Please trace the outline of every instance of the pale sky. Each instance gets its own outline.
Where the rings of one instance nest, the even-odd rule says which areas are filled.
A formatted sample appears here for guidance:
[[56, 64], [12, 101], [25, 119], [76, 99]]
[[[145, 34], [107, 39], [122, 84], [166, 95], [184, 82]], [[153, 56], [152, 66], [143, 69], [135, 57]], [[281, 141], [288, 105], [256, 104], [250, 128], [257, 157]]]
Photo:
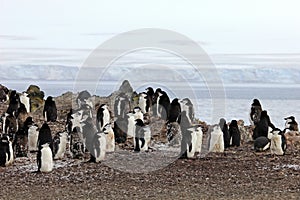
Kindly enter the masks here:
[[34, 0], [0, 0], [0, 64], [17, 64], [52, 63], [71, 64], [80, 65], [92, 50], [108, 39], [120, 33], [142, 28], [157, 28], [168, 29], [186, 35], [191, 39], [198, 42], [209, 55], [218, 54], [300, 54], [300, 1], [294, 0], [227, 0], [187, 1], [173, 0], [169, 1], [153, 0], [149, 1], [133, 0], [88, 1]]

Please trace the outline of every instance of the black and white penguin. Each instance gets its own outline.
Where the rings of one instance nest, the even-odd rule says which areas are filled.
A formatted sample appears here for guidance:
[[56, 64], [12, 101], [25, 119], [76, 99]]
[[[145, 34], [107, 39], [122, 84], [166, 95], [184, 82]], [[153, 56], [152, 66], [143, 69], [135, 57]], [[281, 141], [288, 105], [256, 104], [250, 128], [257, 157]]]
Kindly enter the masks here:
[[106, 147], [107, 147], [105, 134], [102, 130], [102, 132], [99, 132], [94, 135], [93, 144], [93, 149], [92, 147], [93, 153], [93, 159], [92, 156], [89, 162], [93, 162], [97, 163], [105, 159], [106, 151], [107, 150]]
[[24, 123], [28, 116], [28, 113], [24, 104], [22, 103], [20, 103], [20, 106], [17, 111], [17, 115], [16, 118], [17, 116], [18, 125], [18, 129], [23, 129], [24, 127]]
[[258, 99], [254, 99], [252, 105], [251, 103], [250, 118], [250, 123], [253, 125], [257, 125], [260, 120], [260, 116], [262, 111], [262, 107], [260, 101]]
[[276, 128], [274, 129], [273, 129], [271, 133], [273, 134], [271, 140], [270, 148], [271, 152], [271, 154], [278, 155], [284, 155], [285, 152], [287, 147], [286, 140], [284, 135], [280, 129]]
[[68, 134], [65, 130], [65, 132], [59, 132], [54, 136], [53, 141], [53, 149], [54, 159], [63, 159], [66, 152], [67, 145], [68, 139]]
[[[142, 113], [145, 113], [149, 111], [146, 111], [147, 103], [147, 94], [144, 92], [143, 92], [139, 94], [139, 100], [138, 104], [141, 109]], [[149, 105], [148, 106], [149, 108]]]
[[[83, 140], [86, 148], [90, 153], [90, 158], [88, 162], [96, 162], [96, 158], [94, 152], [95, 152], [94, 141], [96, 139], [94, 139], [97, 132], [97, 131], [93, 123], [92, 118], [89, 118], [82, 122], [82, 130]], [[103, 133], [103, 131], [99, 132], [102, 133]]]
[[90, 104], [89, 99], [91, 98], [91, 94], [86, 90], [82, 91], [78, 94], [78, 95], [76, 99], [77, 104], [79, 108], [84, 105], [86, 104]]
[[114, 123], [113, 132], [114, 130], [115, 136], [115, 141], [118, 143], [125, 143], [127, 139], [128, 125], [128, 121], [127, 117], [125, 118], [117, 118], [115, 122]]
[[141, 108], [139, 107], [135, 107], [133, 110], [134, 118], [135, 120], [140, 119], [144, 122], [144, 115]]
[[35, 124], [34, 123], [32, 119], [32, 117], [28, 117], [25, 122], [26, 125], [27, 123], [28, 131], [28, 151], [30, 152], [34, 152], [38, 151], [38, 146], [37, 146], [39, 131], [39, 127]]
[[53, 156], [52, 151], [49, 145], [49, 143], [44, 143], [46, 144], [41, 145], [40, 154], [40, 168], [39, 166], [38, 171], [43, 172], [51, 172], [53, 169]]
[[167, 136], [168, 144], [171, 146], [176, 146], [181, 144], [182, 139], [182, 135], [181, 133], [179, 124], [176, 122], [172, 122], [174, 123], [168, 123], [166, 124], [167, 130]]
[[7, 109], [6, 113], [13, 115], [16, 117], [17, 115], [17, 111], [19, 107], [20, 103], [20, 101], [19, 96], [15, 90], [14, 90], [12, 91], [11, 92], [9, 98], [9, 105]]
[[56, 104], [52, 97], [53, 96], [48, 96], [45, 102], [43, 111], [43, 115], [44, 117], [46, 122], [55, 122], [57, 119], [57, 111]]
[[103, 129], [103, 132], [105, 136], [106, 140], [106, 152], [114, 152], [115, 150], [115, 136], [114, 131], [111, 125], [112, 124], [106, 124]]
[[97, 113], [97, 117], [96, 124], [98, 132], [101, 132], [106, 124], [109, 124], [111, 119], [109, 110], [107, 105], [105, 104], [103, 104], [98, 108]]
[[130, 102], [128, 98], [125, 93], [120, 93], [120, 94], [116, 96], [114, 106], [114, 117], [117, 118], [125, 118], [126, 114], [129, 110]]
[[[53, 156], [52, 151], [53, 153], [53, 142], [52, 138], [51, 131], [47, 123], [45, 122], [40, 129], [39, 132], [37, 144], [38, 144], [38, 150], [37, 159], [38, 171], [41, 171], [42, 163], [43, 161], [47, 162], [48, 163], [43, 163], [46, 166], [50, 165], [52, 162]], [[43, 160], [42, 158], [42, 151], [43, 147], [44, 149]], [[50, 157], [47, 157], [51, 155], [51, 159]], [[51, 154], [49, 151], [50, 148]]]
[[227, 124], [225, 119], [223, 118], [221, 118], [219, 122], [219, 125], [223, 133], [224, 147], [225, 148], [229, 148], [230, 146], [230, 138], [231, 140]]
[[130, 137], [134, 137], [135, 133], [135, 125], [136, 121], [135, 123], [136, 118], [134, 113], [133, 112], [129, 112], [128, 114], [127, 112], [127, 136]]
[[8, 97], [9, 92], [8, 88], [2, 85], [0, 85], [0, 102], [5, 102], [9, 100], [9, 95]]
[[146, 111], [149, 112], [150, 110], [151, 108], [152, 110], [152, 106], [154, 102], [154, 91], [152, 87], [147, 87], [149, 88], [146, 88], [147, 99], [146, 104]]
[[220, 153], [224, 152], [224, 146], [223, 133], [219, 125], [220, 124], [216, 124], [216, 125], [211, 126], [208, 131], [209, 137], [208, 136], [209, 140], [208, 146], [209, 148], [209, 152], [213, 152]]
[[11, 135], [16, 133], [17, 131], [17, 121], [16, 117], [12, 114], [5, 113], [3, 117], [2, 118], [3, 128], [2, 126], [3, 133]]
[[298, 128], [298, 123], [296, 121], [294, 116], [289, 116], [291, 117], [287, 117], [283, 119], [286, 120], [285, 124], [285, 128], [290, 130], [291, 131], [296, 131], [300, 130]]
[[194, 120], [194, 111], [193, 104], [189, 98], [185, 98], [180, 101], [181, 111], [186, 111], [188, 119], [190, 120], [190, 122], [191, 124]]
[[259, 136], [261, 137], [257, 137], [254, 142], [254, 150], [260, 152], [265, 151], [270, 148], [270, 143], [271, 145], [270, 139], [268, 139], [268, 138], [264, 136]]
[[200, 126], [196, 126], [188, 129], [191, 133], [191, 146], [186, 148], [188, 149], [187, 153], [187, 157], [189, 158], [193, 158], [196, 152], [197, 153], [201, 153], [202, 143], [203, 134], [202, 129]]
[[229, 134], [232, 142], [231, 146], [238, 147], [240, 146], [241, 137], [237, 122], [236, 120], [232, 120], [229, 126]]
[[169, 106], [168, 111], [168, 115], [167, 122], [170, 123], [175, 122], [179, 122], [180, 124], [180, 118], [179, 116], [181, 112], [181, 107], [179, 101], [178, 97], [177, 99], [176, 97], [175, 100], [174, 98]]
[[30, 98], [29, 98], [27, 93], [25, 92], [23, 92], [20, 96], [20, 103], [24, 104], [24, 105], [26, 109], [27, 113], [30, 113], [31, 109], [30, 111]]
[[158, 88], [155, 93], [155, 94], [157, 97], [156, 102], [157, 116], [165, 120], [167, 119], [168, 113], [168, 109], [170, 104], [170, 100], [166, 92], [161, 90], [162, 89]]
[[187, 151], [191, 151], [192, 138], [191, 131], [187, 130], [191, 127], [191, 124], [189, 118], [188, 119], [186, 111], [182, 111], [180, 115], [180, 128], [182, 136], [181, 143], [180, 159], [181, 158], [187, 158]]
[[10, 137], [6, 134], [4, 134], [2, 138], [0, 140], [0, 166], [4, 166], [2, 167], [8, 166], [13, 164], [14, 158], [14, 154], [12, 144], [12, 142], [10, 141]]
[[136, 152], [143, 151], [147, 151], [150, 144], [151, 136], [151, 134], [150, 127], [145, 125], [143, 121], [140, 119], [136, 119], [136, 125], [135, 123], [136, 129], [135, 127], [134, 145], [134, 151]]
[[254, 140], [259, 137], [264, 136], [264, 137], [268, 137], [269, 131], [269, 126], [271, 129], [275, 129], [275, 127], [271, 122], [270, 118], [265, 110], [261, 112], [260, 119], [256, 126], [255, 127], [253, 131], [253, 140]]

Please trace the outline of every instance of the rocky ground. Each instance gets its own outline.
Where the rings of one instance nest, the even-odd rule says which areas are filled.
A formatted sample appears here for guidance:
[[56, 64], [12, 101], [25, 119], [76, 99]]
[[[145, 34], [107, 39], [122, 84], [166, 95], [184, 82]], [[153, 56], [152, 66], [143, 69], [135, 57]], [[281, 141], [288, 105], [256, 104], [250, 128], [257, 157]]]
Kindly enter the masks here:
[[[35, 173], [36, 169], [35, 154], [31, 154], [27, 157], [17, 158], [12, 166], [0, 169], [1, 192], [0, 199], [142, 199], [264, 199], [300, 199], [300, 162], [299, 149], [288, 149], [287, 154], [283, 156], [271, 156], [270, 152], [258, 153], [254, 152], [252, 142], [243, 144], [240, 148], [231, 148], [223, 153], [214, 153], [202, 154], [188, 160], [178, 159], [169, 151], [162, 148], [157, 144], [150, 152], [138, 153], [133, 153], [128, 145], [124, 151], [123, 146], [118, 146], [115, 153], [107, 155], [107, 160], [101, 163], [85, 163], [87, 159], [77, 160], [66, 156], [64, 160], [55, 161], [54, 170], [50, 173]], [[64, 129], [65, 115], [71, 107], [70, 100], [70, 94], [66, 94], [56, 99], [57, 105], [60, 114], [59, 121], [49, 125], [54, 132]], [[40, 109], [31, 114], [39, 125], [42, 123]], [[109, 99], [99, 99], [100, 101], [109, 103]], [[1, 114], [4, 110], [6, 105], [1, 105]]]

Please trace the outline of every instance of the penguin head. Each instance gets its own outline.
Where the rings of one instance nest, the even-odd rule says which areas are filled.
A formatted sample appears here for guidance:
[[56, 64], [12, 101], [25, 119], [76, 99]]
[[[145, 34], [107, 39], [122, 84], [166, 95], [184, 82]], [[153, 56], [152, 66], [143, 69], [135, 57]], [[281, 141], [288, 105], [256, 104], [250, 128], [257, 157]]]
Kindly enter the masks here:
[[140, 127], [144, 126], [144, 124], [142, 120], [140, 119], [136, 119], [135, 122], [136, 122], [136, 126], [142, 126]]
[[232, 120], [230, 124], [230, 127], [238, 127], [237, 120]]
[[294, 116], [290, 116], [283, 119], [285, 120], [289, 120], [289, 119], [293, 121], [295, 121], [295, 117]]
[[253, 99], [253, 105], [260, 105], [260, 101], [257, 99]]
[[219, 122], [220, 127], [222, 127], [226, 124], [226, 120], [223, 118], [221, 118]]
[[271, 133], [275, 135], [281, 135], [282, 133], [282, 131], [278, 128], [276, 128], [272, 130]]

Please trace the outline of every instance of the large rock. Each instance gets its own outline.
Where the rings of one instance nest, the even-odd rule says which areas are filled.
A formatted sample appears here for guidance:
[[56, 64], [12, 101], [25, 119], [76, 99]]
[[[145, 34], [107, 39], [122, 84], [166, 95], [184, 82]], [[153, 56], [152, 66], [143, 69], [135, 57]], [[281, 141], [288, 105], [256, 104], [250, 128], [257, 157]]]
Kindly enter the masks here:
[[30, 85], [27, 90], [26, 93], [27, 93], [29, 98], [30, 98], [30, 102], [31, 112], [32, 112], [36, 111], [39, 107], [43, 106], [44, 102], [44, 96], [45, 96], [43, 91], [41, 91], [39, 87], [35, 85]]

